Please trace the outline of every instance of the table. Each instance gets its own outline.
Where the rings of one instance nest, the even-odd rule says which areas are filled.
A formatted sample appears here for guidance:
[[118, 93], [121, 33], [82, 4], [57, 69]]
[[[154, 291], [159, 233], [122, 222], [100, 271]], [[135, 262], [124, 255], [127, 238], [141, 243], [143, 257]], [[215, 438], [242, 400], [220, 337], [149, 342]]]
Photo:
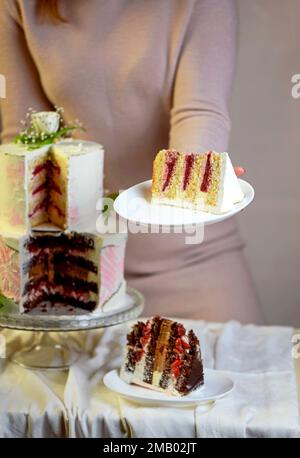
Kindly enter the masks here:
[[[106, 372], [120, 365], [128, 324], [101, 330], [67, 333], [53, 337], [68, 340], [68, 344], [81, 353], [79, 360], [68, 372], [32, 371], [22, 368], [6, 359], [0, 359], [0, 437], [223, 437], [300, 437], [299, 412], [296, 389], [300, 400], [300, 358], [291, 360], [291, 339], [293, 332], [300, 334], [300, 330], [276, 327], [243, 326], [236, 322], [223, 324], [184, 320], [186, 326], [195, 330], [199, 336], [206, 366], [228, 371], [236, 378], [237, 390], [214, 405], [180, 409], [152, 408], [139, 406], [119, 397], [104, 387], [102, 379]], [[29, 333], [1, 329], [0, 334], [6, 341], [8, 353], [15, 351], [32, 337]], [[269, 402], [273, 392], [277, 399], [273, 402]]]

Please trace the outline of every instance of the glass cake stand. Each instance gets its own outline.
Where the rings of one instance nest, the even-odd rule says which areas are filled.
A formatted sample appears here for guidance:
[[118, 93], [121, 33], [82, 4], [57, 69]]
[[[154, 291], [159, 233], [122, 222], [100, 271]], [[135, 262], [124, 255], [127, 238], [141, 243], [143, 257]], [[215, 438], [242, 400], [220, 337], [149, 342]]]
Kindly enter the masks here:
[[[39, 370], [51, 369], [56, 370], [66, 370], [78, 359], [79, 355], [74, 349], [69, 347], [67, 343], [66, 332], [99, 329], [116, 325], [132, 320], [141, 315], [144, 307], [144, 299], [141, 293], [132, 288], [128, 287], [126, 295], [123, 301], [108, 306], [96, 312], [88, 314], [83, 310], [75, 310], [68, 306], [61, 304], [54, 305], [47, 303], [42, 304], [34, 313], [18, 315], [18, 306], [12, 302], [7, 307], [3, 307], [0, 311], [0, 327], [21, 331], [32, 331], [32, 338], [30, 344], [19, 350], [11, 355], [11, 360], [23, 367]], [[53, 339], [52, 332], [58, 333]]]

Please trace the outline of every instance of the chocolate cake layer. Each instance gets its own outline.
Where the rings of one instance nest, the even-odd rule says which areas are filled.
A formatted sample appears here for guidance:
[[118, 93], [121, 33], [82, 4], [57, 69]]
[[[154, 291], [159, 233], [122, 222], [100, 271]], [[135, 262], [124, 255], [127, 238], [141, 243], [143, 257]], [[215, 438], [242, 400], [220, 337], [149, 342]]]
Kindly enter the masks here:
[[176, 385], [176, 389], [184, 394], [194, 390], [204, 383], [203, 366], [201, 359], [200, 352], [200, 345], [198, 339], [192, 330], [190, 330], [188, 336], [190, 348], [183, 361], [181, 372]]
[[60, 266], [69, 265], [80, 267], [81, 269], [97, 274], [98, 272], [98, 268], [96, 264], [91, 261], [81, 256], [76, 256], [69, 254], [64, 253], [66, 252], [60, 251], [53, 254], [53, 264], [58, 267]]
[[160, 332], [162, 321], [159, 317], [154, 317], [151, 329], [151, 335], [149, 343], [147, 349], [147, 354], [145, 360], [144, 381], [145, 383], [149, 383], [151, 384], [153, 379], [154, 363], [155, 353], [156, 349], [156, 345]]
[[42, 284], [47, 282], [48, 281], [48, 277], [49, 276], [45, 275], [38, 278], [33, 278], [28, 281], [24, 286], [23, 293], [24, 295], [29, 293], [33, 291], [31, 290], [38, 290], [41, 288]]
[[67, 304], [75, 308], [80, 308], [84, 310], [91, 311], [95, 309], [97, 305], [96, 301], [90, 301], [86, 302], [82, 300], [77, 299], [73, 297], [65, 296], [59, 293], [55, 294], [48, 294], [44, 293], [34, 300], [26, 301], [23, 305], [24, 309], [31, 310], [35, 308], [42, 303], [48, 301], [52, 303], [58, 303]]
[[92, 292], [96, 294], [98, 294], [99, 290], [97, 283], [80, 279], [81, 278], [71, 277], [60, 272], [55, 272], [54, 275], [54, 282], [56, 285], [60, 285], [74, 289], [76, 291], [77, 288], [85, 292]]
[[138, 321], [134, 326], [131, 332], [127, 336], [127, 344], [129, 348], [128, 353], [127, 370], [130, 372], [134, 372], [135, 367], [138, 361], [141, 359], [142, 355], [143, 348], [142, 344], [143, 332], [145, 328], [145, 323]]
[[68, 250], [74, 250], [83, 251], [92, 250], [95, 248], [95, 244], [94, 239], [85, 235], [75, 233], [65, 234], [63, 233], [58, 236], [49, 235], [35, 236], [31, 236], [25, 244], [25, 248], [31, 253], [34, 253], [42, 249], [46, 249], [47, 248], [51, 249], [59, 247]]
[[28, 273], [30, 278], [32, 274], [33, 276], [32, 270], [39, 266], [47, 270], [48, 262], [48, 254], [44, 252], [40, 252], [39, 254], [33, 256], [23, 267], [23, 273], [24, 275]]

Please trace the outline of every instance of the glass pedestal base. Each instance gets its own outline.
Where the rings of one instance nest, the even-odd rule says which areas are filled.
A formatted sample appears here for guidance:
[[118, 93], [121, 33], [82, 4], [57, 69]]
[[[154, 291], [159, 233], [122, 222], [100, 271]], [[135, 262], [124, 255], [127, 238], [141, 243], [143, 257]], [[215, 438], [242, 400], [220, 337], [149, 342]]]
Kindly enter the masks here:
[[[57, 342], [52, 338], [51, 333], [38, 332], [34, 334], [34, 341], [29, 345], [16, 352], [11, 356], [11, 360], [21, 366], [33, 370], [66, 370], [77, 361], [79, 354], [73, 349], [68, 348], [68, 346], [62, 343]], [[62, 338], [62, 341], [67, 340]]]

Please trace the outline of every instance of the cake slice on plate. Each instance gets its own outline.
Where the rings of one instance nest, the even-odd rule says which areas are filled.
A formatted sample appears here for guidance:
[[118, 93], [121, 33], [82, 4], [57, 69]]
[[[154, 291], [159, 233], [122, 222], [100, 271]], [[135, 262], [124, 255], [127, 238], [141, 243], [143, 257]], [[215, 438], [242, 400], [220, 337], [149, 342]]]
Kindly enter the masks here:
[[195, 333], [191, 330], [187, 333], [183, 325], [175, 321], [157, 316], [155, 316], [145, 323], [140, 321], [133, 326], [127, 337], [127, 344], [125, 356], [123, 364], [121, 368], [120, 376], [123, 381], [152, 389], [158, 391], [164, 392], [169, 395], [180, 396], [186, 395], [201, 386], [204, 382], [203, 368], [199, 341]]
[[237, 178], [234, 171], [229, 155], [225, 152], [221, 153], [210, 151], [203, 153], [196, 153], [180, 152], [173, 150], [160, 150], [154, 161], [152, 187], [152, 203], [173, 205], [192, 209], [205, 211], [217, 214], [223, 213], [233, 209], [234, 204], [243, 200], [244, 196]]

